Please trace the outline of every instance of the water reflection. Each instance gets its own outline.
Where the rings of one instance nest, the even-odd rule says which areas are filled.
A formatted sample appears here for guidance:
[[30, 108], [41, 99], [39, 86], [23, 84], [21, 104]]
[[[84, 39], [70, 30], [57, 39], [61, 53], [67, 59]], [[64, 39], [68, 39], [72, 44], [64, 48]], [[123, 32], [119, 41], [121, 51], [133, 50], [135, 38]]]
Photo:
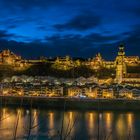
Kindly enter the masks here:
[[37, 109], [35, 109], [33, 110], [32, 111], [33, 116], [32, 121], [32, 127], [33, 129], [32, 130], [35, 135], [38, 131], [38, 123], [39, 125], [38, 118], [38, 114]]
[[[136, 112], [101, 112], [99, 113], [95, 111], [79, 112], [81, 111], [66, 111], [64, 114], [63, 111], [49, 110], [45, 110], [31, 109], [33, 110], [21, 109], [1, 108], [0, 111], [0, 139], [5, 140], [11, 140], [15, 133], [16, 126], [17, 126], [16, 137], [18, 139], [22, 140], [26, 138], [27, 136], [28, 125], [31, 124], [32, 128], [30, 136], [35, 139], [42, 139], [40, 140], [46, 139], [46, 140], [50, 138], [57, 139], [60, 137], [60, 133], [62, 126], [62, 118], [64, 118], [63, 127], [63, 139], [64, 137], [68, 140], [72, 138], [83, 140], [87, 139], [90, 140], [96, 140], [98, 135], [99, 134], [101, 139], [115, 140], [116, 139], [128, 139], [126, 138], [130, 137], [132, 138], [135, 134], [135, 139], [139, 140], [140, 120], [139, 122], [140, 114], [140, 113]], [[32, 118], [30, 124], [30, 117]], [[98, 131], [98, 126], [99, 128], [99, 132]]]
[[133, 115], [132, 113], [128, 113], [127, 116], [127, 120], [128, 128], [133, 128], [133, 118], [134, 120]]
[[134, 134], [135, 130], [133, 129], [135, 129], [133, 125], [134, 124], [133, 120], [134, 122], [134, 117], [133, 113], [128, 113], [127, 116], [127, 123], [128, 127], [127, 125], [128, 129], [128, 134], [130, 137], [134, 137]]
[[86, 115], [86, 119], [87, 127], [89, 131], [88, 132], [89, 138], [92, 140], [94, 140], [94, 138], [96, 134], [95, 135], [96, 125], [95, 127], [96, 122], [95, 124], [97, 118], [95, 117], [97, 117], [95, 112], [87, 112]]
[[123, 136], [125, 131], [126, 131], [126, 121], [123, 114], [120, 114], [118, 117], [117, 123], [116, 124], [118, 136], [122, 137]]
[[62, 134], [63, 136], [63, 138], [68, 138], [66, 139], [71, 138], [72, 139], [74, 134], [77, 123], [79, 118], [78, 117], [76, 113], [77, 112], [68, 111], [64, 113], [64, 122], [63, 126], [64, 126]]
[[89, 128], [92, 130], [94, 127], [94, 113], [89, 113], [89, 120], [88, 125], [89, 123]]
[[55, 113], [51, 112], [49, 114], [49, 129], [53, 129], [54, 127], [54, 114]]
[[107, 112], [105, 115], [105, 117], [107, 129], [111, 129], [111, 125], [113, 124], [111, 124], [113, 119], [112, 116], [112, 114]]

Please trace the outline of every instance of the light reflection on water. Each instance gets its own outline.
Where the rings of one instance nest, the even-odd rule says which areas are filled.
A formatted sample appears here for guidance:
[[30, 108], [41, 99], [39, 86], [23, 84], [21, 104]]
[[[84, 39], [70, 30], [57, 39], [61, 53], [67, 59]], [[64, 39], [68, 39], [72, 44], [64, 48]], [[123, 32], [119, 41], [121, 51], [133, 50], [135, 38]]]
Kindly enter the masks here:
[[[140, 135], [139, 133], [140, 127], [140, 123], [139, 119], [140, 117], [140, 113], [138, 112], [125, 112], [119, 111], [121, 112], [113, 111], [104, 111], [99, 113], [96, 111], [75, 111], [77, 110], [71, 111], [66, 111], [65, 113], [61, 110], [55, 110], [35, 109], [29, 110], [31, 109], [7, 108], [2, 108], [0, 111], [0, 140], [12, 140], [16, 130], [17, 132], [15, 137], [19, 140], [23, 140], [27, 137], [29, 130], [31, 130], [30, 137], [34, 140], [47, 140], [52, 139], [56, 140], [60, 138], [60, 134], [62, 134], [65, 139], [69, 140], [74, 138], [79, 140], [97, 140], [98, 133], [100, 138], [100, 139], [117, 140], [124, 140], [129, 138], [130, 139], [137, 139], [139, 140]], [[16, 123], [17, 125], [17, 131], [16, 128]], [[98, 128], [99, 126], [99, 130], [98, 132]], [[63, 126], [62, 124], [63, 121]]]

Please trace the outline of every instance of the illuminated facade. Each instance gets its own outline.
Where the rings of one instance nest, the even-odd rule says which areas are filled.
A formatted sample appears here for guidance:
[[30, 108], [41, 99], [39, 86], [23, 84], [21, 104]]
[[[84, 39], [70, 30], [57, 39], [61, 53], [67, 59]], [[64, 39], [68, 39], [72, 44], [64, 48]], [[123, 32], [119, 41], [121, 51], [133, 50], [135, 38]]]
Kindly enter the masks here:
[[26, 64], [26, 62], [20, 57], [22, 56], [18, 56], [14, 54], [14, 53], [9, 50], [3, 50], [0, 54], [0, 64], [3, 65], [10, 65], [16, 68], [25, 66]]
[[126, 67], [126, 62], [124, 61], [125, 55], [124, 48], [122, 44], [119, 48], [118, 56], [116, 58], [116, 81], [117, 83], [121, 83], [122, 82], [122, 78], [124, 78], [125, 77], [127, 72]]
[[113, 89], [103, 89], [102, 92], [102, 97], [105, 98], [114, 98], [114, 93]]
[[[100, 53], [99, 53], [93, 58], [87, 60], [81, 61], [83, 60], [74, 60], [68, 56], [64, 57], [57, 57], [56, 59], [52, 59], [50, 60], [46, 58], [45, 59], [31, 60], [25, 60], [20, 57], [22, 56], [18, 56], [9, 50], [3, 50], [0, 54], [0, 65], [8, 65], [13, 66], [11, 67], [21, 70], [19, 69], [23, 69], [39, 63], [44, 63], [49, 62], [51, 65], [51, 67], [57, 70], [69, 70], [76, 67], [85, 66], [92, 70], [94, 70], [98, 72], [98, 70], [103, 69], [112, 69], [116, 70], [115, 82], [120, 83], [122, 83], [124, 78], [126, 79], [130, 74], [127, 74], [127, 67], [132, 66], [130, 67], [136, 66], [140, 67], [140, 60], [138, 56], [127, 56], [125, 55], [124, 46], [122, 45], [120, 45], [118, 55], [117, 55], [115, 60], [113, 61], [107, 61], [103, 59]], [[134, 76], [133, 78], [135, 78]]]
[[52, 64], [52, 67], [58, 69], [67, 70], [73, 67], [74, 65], [73, 61], [72, 60], [69, 56], [67, 56], [62, 58], [58, 57], [57, 57], [56, 61], [55, 59], [53, 66]]
[[82, 93], [82, 89], [78, 87], [72, 87], [68, 88], [68, 96], [76, 96], [81, 93]]
[[103, 60], [101, 55], [99, 52], [94, 58], [88, 59], [88, 62], [84, 63], [92, 69], [98, 70], [99, 69], [104, 65], [104, 60]]
[[72, 67], [77, 67], [81, 65], [81, 62], [78, 60], [75, 61], [71, 59], [73, 58], [70, 58], [70, 56], [65, 56], [67, 57], [57, 57], [55, 61], [53, 62], [51, 63], [53, 63], [52, 68], [58, 69], [61, 70], [68, 70], [74, 68]]
[[119, 92], [119, 96], [121, 97], [124, 97], [129, 99], [133, 98], [133, 92], [131, 90], [123, 88], [123, 90], [122, 88]]

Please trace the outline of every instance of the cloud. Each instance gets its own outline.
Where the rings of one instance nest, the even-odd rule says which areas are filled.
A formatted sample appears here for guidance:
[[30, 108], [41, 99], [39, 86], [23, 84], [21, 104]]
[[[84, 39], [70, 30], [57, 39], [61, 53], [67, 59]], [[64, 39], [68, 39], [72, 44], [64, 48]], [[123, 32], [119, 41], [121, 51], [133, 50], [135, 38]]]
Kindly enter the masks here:
[[32, 42], [30, 41], [34, 39], [29, 39], [29, 37], [21, 35], [13, 34], [15, 33], [10, 33], [6, 30], [0, 30], [0, 41], [4, 41], [3, 40], [7, 41], [10, 40], [8, 41], [12, 40], [16, 40], [14, 39], [19, 40], [24, 40], [30, 42]]
[[134, 13], [138, 16], [140, 16], [140, 8], [139, 7], [134, 9]]
[[[73, 56], [80, 57], [91, 57], [95, 55], [96, 53], [101, 51], [102, 52], [106, 50], [107, 50], [106, 53], [107, 57], [110, 56], [109, 53], [109, 49], [113, 50], [114, 46], [113, 45], [119, 44], [120, 40], [121, 41], [120, 37], [116, 35], [108, 36], [103, 36], [102, 34], [98, 34], [92, 33], [93, 34], [85, 35], [86, 36], [79, 35], [75, 35], [69, 34], [71, 35], [66, 35], [60, 36], [62, 35], [55, 35], [51, 37], [47, 38], [46, 38], [48, 45], [49, 46], [55, 50], [55, 55], [65, 55], [67, 54]], [[113, 53], [110, 58], [113, 58], [114, 53]], [[110, 47], [111, 45], [112, 49]], [[116, 50], [117, 52], [117, 49]]]
[[1, 38], [0, 42], [1, 46], [0, 45], [0, 50], [9, 49], [15, 53], [15, 54], [23, 56], [21, 57], [24, 58], [34, 59], [38, 58], [40, 56], [46, 56], [46, 52], [48, 51], [46, 47], [45, 48], [45, 44], [38, 42], [34, 41], [36, 42], [25, 43], [23, 42], [19, 42], [11, 40], [7, 41], [9, 40], [4, 39], [2, 40]]
[[0, 20], [0, 26], [3, 26], [7, 29], [14, 29], [22, 25], [26, 25], [25, 24], [34, 22], [37, 20], [35, 18], [31, 18], [18, 16], [12, 16], [14, 17], [10, 16], [12, 17], [8, 17], [1, 19]]
[[124, 42], [128, 45], [125, 47], [128, 47], [127, 52], [129, 55], [139, 55], [140, 57], [140, 52], [139, 54], [140, 50], [140, 25], [138, 25], [134, 27], [133, 30], [126, 34], [129, 36], [122, 41]]
[[111, 42], [115, 42], [119, 40], [122, 40], [120, 39], [123, 38], [118, 35], [111, 35], [107, 36], [109, 35], [104, 35], [97, 33], [92, 33], [88, 35], [87, 34], [86, 39], [95, 43], [100, 44], [108, 42], [108, 43]]
[[15, 9], [18, 10], [20, 9], [25, 10], [29, 10], [33, 8], [47, 8], [51, 6], [60, 4], [63, 0], [1, 0], [1, 4], [2, 4], [6, 7], [12, 10], [14, 9], [15, 11]]
[[72, 19], [67, 22], [63, 24], [55, 24], [54, 27], [55, 28], [59, 30], [63, 30], [72, 29], [81, 31], [90, 29], [94, 28], [100, 24], [101, 22], [101, 21], [100, 17], [92, 13], [86, 12], [88, 13], [81, 14], [74, 17]]
[[5, 30], [0, 30], [0, 39], [8, 39], [15, 36], [14, 34], [9, 33]]
[[[70, 35], [53, 35], [52, 37], [48, 37], [46, 38], [46, 42], [41, 42], [41, 40], [34, 41], [29, 43], [20, 42], [1, 39], [0, 42], [1, 46], [0, 47], [2, 49], [8, 48], [16, 53], [21, 55], [26, 58], [32, 58], [42, 56], [63, 56], [68, 55], [76, 57], [91, 57], [95, 55], [99, 50], [99, 40], [93, 40], [93, 34], [92, 37], [89, 35], [85, 36], [69, 34]], [[108, 41], [109, 40], [106, 40], [106, 44]]]
[[139, 26], [138, 26], [131, 31], [132, 32], [128, 32], [116, 35], [105, 35], [97, 33], [91, 33], [87, 35], [72, 34], [64, 35], [56, 34], [45, 38], [44, 42], [41, 42], [41, 40], [35, 40], [29, 43], [20, 42], [9, 40], [8, 42], [7, 38], [14, 36], [16, 35], [14, 35], [2, 30], [0, 32], [0, 44], [1, 44], [0, 48], [3, 49], [8, 48], [16, 53], [21, 55], [26, 58], [35, 58], [41, 56], [62, 56], [69, 55], [75, 57], [92, 57], [100, 51], [103, 56], [103, 58], [110, 60], [110, 59], [114, 59], [117, 54], [119, 43], [124, 43], [126, 47], [126, 54], [129, 55], [139, 55], [140, 50], [139, 45], [140, 47], [140, 30]]

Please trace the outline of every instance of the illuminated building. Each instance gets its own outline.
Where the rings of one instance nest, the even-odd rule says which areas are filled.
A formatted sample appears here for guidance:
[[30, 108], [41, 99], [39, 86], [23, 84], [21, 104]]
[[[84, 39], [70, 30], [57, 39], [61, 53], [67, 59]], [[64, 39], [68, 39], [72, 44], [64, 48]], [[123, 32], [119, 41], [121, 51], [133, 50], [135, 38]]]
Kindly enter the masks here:
[[15, 67], [16, 68], [22, 67], [26, 65], [26, 62], [23, 60], [22, 60], [21, 56], [18, 56], [14, 54], [14, 53], [9, 50], [3, 50], [0, 54], [0, 64], [5, 65], [10, 65]]
[[94, 88], [91, 87], [87, 88], [85, 90], [85, 95], [87, 95], [87, 97], [96, 98], [98, 97], [98, 88]]
[[52, 66], [53, 68], [58, 69], [67, 70], [72, 68], [73, 66], [74, 68], [74, 64], [72, 60], [69, 56], [68, 56], [61, 58], [57, 57], [57, 59], [55, 60], [53, 65]]
[[[36, 60], [26, 60], [21, 58], [23, 57], [14, 54], [14, 53], [9, 50], [3, 50], [0, 54], [0, 65], [9, 65], [16, 70], [23, 70], [30, 67], [31, 66], [39, 64], [48, 63], [52, 66], [50, 67], [54, 69], [57, 71], [57, 70], [61, 70], [66, 71], [76, 67], [85, 66], [89, 69], [95, 71], [97, 75], [98, 75], [98, 70], [101, 74], [103, 69], [107, 70], [105, 71], [107, 72], [109, 70], [113, 70], [113, 72], [110, 72], [107, 78], [105, 77], [98, 78], [98, 76], [96, 77], [100, 80], [96, 80], [96, 82], [94, 77], [94, 81], [96, 83], [102, 84], [103, 83], [110, 84], [113, 82], [112, 81], [116, 83], [123, 83], [127, 82], [127, 83], [131, 82], [130, 85], [134, 80], [138, 86], [139, 85], [140, 85], [139, 79], [140, 79], [139, 73], [133, 73], [135, 74], [129, 73], [129, 67], [138, 67], [140, 70], [140, 60], [138, 56], [127, 56], [125, 55], [124, 46], [122, 45], [120, 45], [118, 55], [117, 55], [115, 60], [113, 61], [107, 61], [103, 59], [100, 53], [99, 53], [93, 58], [86, 60], [82, 61], [77, 59], [75, 60], [68, 56], [64, 57], [58, 57], [55, 59], [51, 59], [43, 58]], [[87, 79], [80, 77], [79, 78], [77, 81], [77, 85], [84, 85], [87, 81]], [[116, 70], [116, 75], [115, 73]], [[89, 80], [92, 81], [93, 81], [93, 80]]]
[[126, 56], [124, 59], [124, 60], [128, 66], [134, 66], [140, 64], [140, 61], [138, 56]]
[[117, 83], [121, 83], [122, 81], [122, 77], [123, 79], [126, 75], [126, 64], [124, 60], [125, 56], [124, 48], [123, 45], [120, 45], [118, 55], [116, 58], [116, 79]]
[[74, 86], [76, 87], [69, 87], [68, 90], [68, 96], [76, 96], [82, 92], [82, 89], [80, 87]]
[[120, 97], [124, 97], [130, 99], [134, 98], [133, 97], [133, 92], [131, 90], [124, 88], [119, 91], [119, 95]]
[[90, 59], [87, 60], [89, 61], [85, 64], [88, 66], [91, 66], [89, 67], [96, 70], [100, 69], [101, 66], [102, 68], [104, 61], [102, 58], [101, 54], [99, 52], [94, 58]]
[[63, 96], [63, 87], [57, 86], [53, 87], [46, 87], [45, 92], [46, 95], [50, 97], [57, 96]]
[[114, 98], [114, 93], [113, 89], [103, 89], [102, 92], [102, 97], [105, 98]]

